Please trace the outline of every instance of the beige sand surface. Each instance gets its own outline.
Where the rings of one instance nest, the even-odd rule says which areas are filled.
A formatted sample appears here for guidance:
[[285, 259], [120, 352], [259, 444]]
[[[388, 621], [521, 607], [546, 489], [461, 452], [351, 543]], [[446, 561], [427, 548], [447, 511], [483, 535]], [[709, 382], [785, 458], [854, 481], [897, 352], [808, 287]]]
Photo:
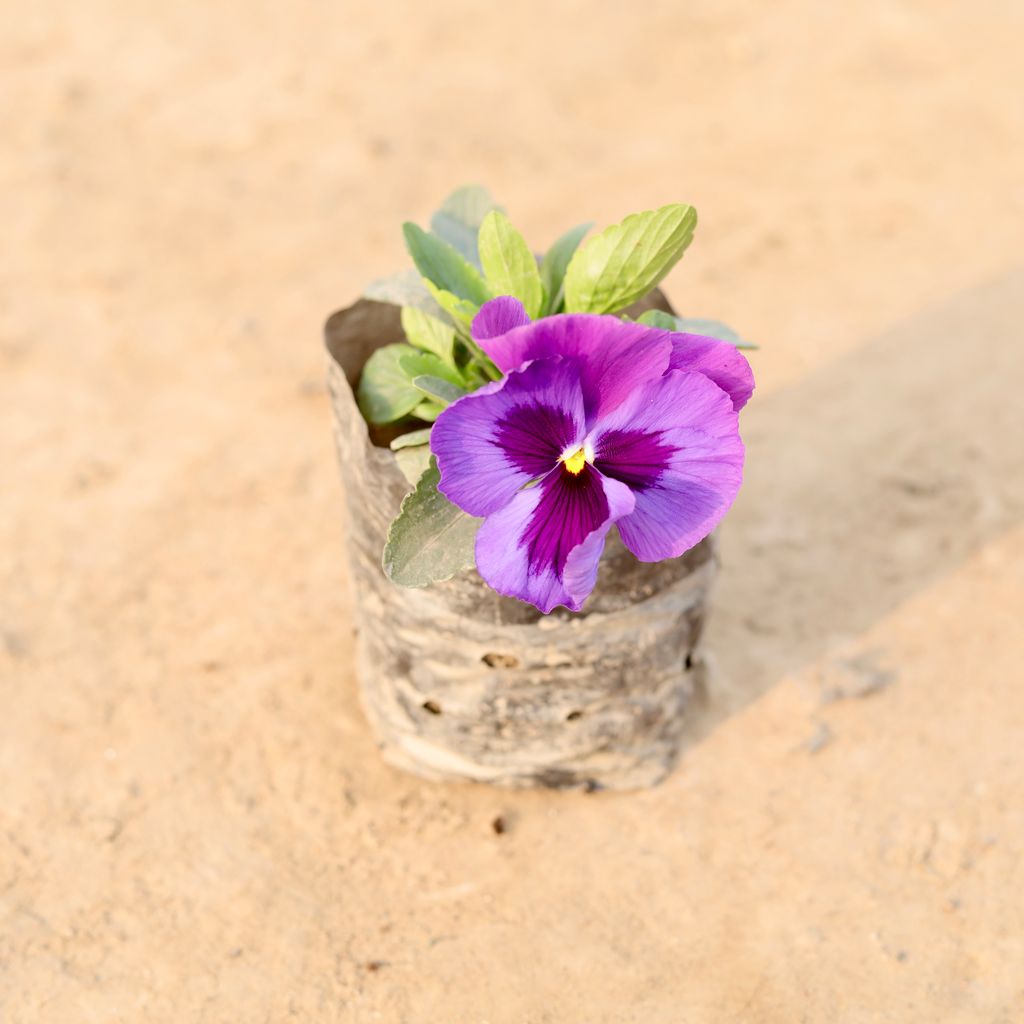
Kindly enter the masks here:
[[[1024, 400], [1024, 144], [1024, 8], [1018, 3], [478, 3], [42, 2], [0, 6], [0, 630], [0, 1019], [6, 1024], [121, 1022], [406, 1022], [410, 1024], [1024, 1022]], [[356, 701], [340, 497], [322, 381], [321, 320], [372, 278], [404, 264], [398, 221], [425, 215], [453, 184], [487, 182], [538, 246], [570, 225], [682, 198], [701, 210], [699, 238], [667, 289], [687, 314], [721, 316], [758, 341], [759, 392], [745, 416], [749, 482], [723, 533], [725, 563], [710, 636], [717, 686], [679, 771], [661, 788], [636, 795], [522, 794], [420, 783], [380, 764]]]

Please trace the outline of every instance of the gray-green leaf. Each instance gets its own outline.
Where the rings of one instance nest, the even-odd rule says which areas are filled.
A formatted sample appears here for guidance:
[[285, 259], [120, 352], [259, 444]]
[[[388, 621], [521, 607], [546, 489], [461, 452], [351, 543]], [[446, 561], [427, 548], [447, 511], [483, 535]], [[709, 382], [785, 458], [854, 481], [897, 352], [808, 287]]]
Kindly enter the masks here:
[[431, 454], [429, 445], [423, 444], [418, 446], [401, 448], [395, 452], [396, 463], [410, 485], [415, 486], [429, 465]]
[[694, 334], [717, 339], [732, 344], [740, 349], [756, 350], [758, 345], [744, 340], [735, 330], [723, 323], [714, 320], [678, 317], [659, 310], [649, 310], [638, 318], [638, 322], [674, 332]]
[[542, 281], [547, 299], [547, 314], [556, 314], [563, 301], [563, 282], [567, 267], [583, 238], [593, 225], [589, 222], [574, 227], [557, 239], [548, 250], [543, 259], [540, 270]]
[[409, 306], [402, 309], [401, 318], [402, 327], [410, 344], [422, 350], [436, 355], [447, 365], [455, 367], [454, 351], [455, 331], [450, 325], [414, 307]]
[[757, 344], [744, 340], [739, 333], [727, 325], [718, 321], [698, 318], [687, 318], [677, 317], [678, 331], [712, 337], [732, 344], [740, 349], [755, 350], [759, 348]]
[[382, 561], [383, 569], [387, 577], [397, 584], [408, 587], [422, 587], [451, 578], [459, 572], [474, 565], [474, 542], [481, 520], [469, 516], [446, 499], [436, 488], [440, 478], [436, 461], [433, 457], [416, 487], [403, 501], [399, 515], [390, 526]]
[[404, 343], [395, 343], [380, 348], [371, 355], [364, 366], [359, 383], [357, 397], [360, 410], [369, 422], [380, 424], [392, 422], [410, 413], [422, 401], [422, 393], [413, 386], [410, 373], [402, 367], [402, 359], [424, 355], [416, 349]]
[[543, 310], [544, 290], [536, 260], [522, 236], [501, 211], [493, 210], [484, 217], [479, 234], [479, 256], [488, 286], [493, 294], [514, 296], [520, 300], [531, 319], [538, 317]]
[[420, 273], [413, 267], [395, 274], [373, 281], [364, 288], [363, 297], [404, 307], [415, 307], [435, 317], [443, 314], [441, 309], [428, 290]]
[[475, 303], [479, 306], [490, 298], [490, 294], [478, 270], [464, 259], [458, 251], [446, 242], [408, 221], [402, 227], [408, 250], [416, 266], [422, 275], [438, 287], [458, 297]]
[[478, 232], [483, 219], [491, 210], [500, 208], [486, 189], [477, 185], [468, 185], [458, 189], [447, 198], [431, 219], [432, 232], [455, 248], [468, 260], [479, 267], [478, 243]]
[[693, 207], [685, 204], [672, 204], [653, 211], [630, 215], [619, 224], [609, 227], [582, 245], [571, 259], [566, 272], [564, 284], [566, 312], [611, 313], [624, 308], [644, 296], [664, 278], [680, 258], [692, 239], [697, 217]]
[[[680, 331], [678, 318], [671, 314], [659, 309], [646, 310], [635, 322], [660, 329], [672, 332]], [[625, 315], [622, 319], [628, 319]]]

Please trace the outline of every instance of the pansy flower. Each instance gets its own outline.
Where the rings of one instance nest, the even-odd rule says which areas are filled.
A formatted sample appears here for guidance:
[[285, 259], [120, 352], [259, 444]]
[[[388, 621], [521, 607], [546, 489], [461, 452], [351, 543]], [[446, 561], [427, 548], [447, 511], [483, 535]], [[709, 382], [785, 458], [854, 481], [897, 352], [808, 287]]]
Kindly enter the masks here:
[[615, 524], [625, 545], [640, 561], [653, 562], [679, 556], [710, 533], [733, 502], [741, 483], [744, 452], [736, 416], [754, 388], [747, 360], [731, 345], [708, 338], [672, 333], [608, 316], [565, 314], [530, 322], [517, 300], [503, 296], [484, 305], [473, 322], [473, 336], [506, 377], [456, 401], [436, 420], [430, 442], [439, 466], [441, 492], [468, 514], [485, 518], [476, 539], [476, 569], [495, 591], [532, 603], [545, 614], [560, 604], [578, 612], [595, 584], [608, 529]]

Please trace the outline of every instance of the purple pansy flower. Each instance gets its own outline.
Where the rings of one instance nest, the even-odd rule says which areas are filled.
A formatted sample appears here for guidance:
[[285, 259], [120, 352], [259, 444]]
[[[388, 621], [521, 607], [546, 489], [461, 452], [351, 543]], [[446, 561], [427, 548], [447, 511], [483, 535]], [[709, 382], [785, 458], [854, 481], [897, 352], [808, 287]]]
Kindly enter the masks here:
[[516, 299], [500, 298], [485, 304], [473, 324], [473, 336], [506, 377], [455, 402], [437, 419], [430, 438], [440, 471], [440, 491], [467, 513], [485, 518], [476, 540], [477, 571], [496, 591], [532, 603], [546, 614], [560, 603], [577, 612], [595, 585], [600, 557], [609, 528], [617, 524], [623, 542], [639, 560], [653, 562], [681, 555], [713, 530], [736, 496], [742, 477], [743, 448], [736, 413], [754, 389], [748, 364], [735, 348], [714, 339], [670, 333], [608, 316], [565, 314], [530, 323]]

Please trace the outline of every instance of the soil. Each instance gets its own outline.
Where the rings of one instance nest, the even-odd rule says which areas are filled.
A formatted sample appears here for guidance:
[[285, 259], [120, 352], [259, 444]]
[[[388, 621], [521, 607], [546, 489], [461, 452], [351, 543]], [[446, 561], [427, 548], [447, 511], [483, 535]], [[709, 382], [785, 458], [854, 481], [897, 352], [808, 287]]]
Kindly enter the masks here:
[[[0, 433], [6, 482], [0, 502], [0, 772], [0, 1019], [6, 1022], [408, 1022], [412, 1024], [1014, 1022], [1024, 1018], [1022, 614], [1024, 610], [1024, 349], [1022, 11], [1020, 4], [814, 3], [552, 4], [137, 4], [44, 2], [0, 11], [0, 143]], [[522, 792], [421, 782], [382, 763], [356, 698], [342, 506], [324, 379], [321, 322], [371, 279], [405, 265], [399, 229], [464, 180], [487, 183], [538, 248], [569, 226], [681, 199], [699, 207], [698, 239], [665, 288], [684, 315], [720, 317], [757, 342], [758, 391], [744, 415], [748, 482], [720, 537], [723, 560], [706, 641], [715, 674], [680, 767], [662, 786], [637, 794]]]

